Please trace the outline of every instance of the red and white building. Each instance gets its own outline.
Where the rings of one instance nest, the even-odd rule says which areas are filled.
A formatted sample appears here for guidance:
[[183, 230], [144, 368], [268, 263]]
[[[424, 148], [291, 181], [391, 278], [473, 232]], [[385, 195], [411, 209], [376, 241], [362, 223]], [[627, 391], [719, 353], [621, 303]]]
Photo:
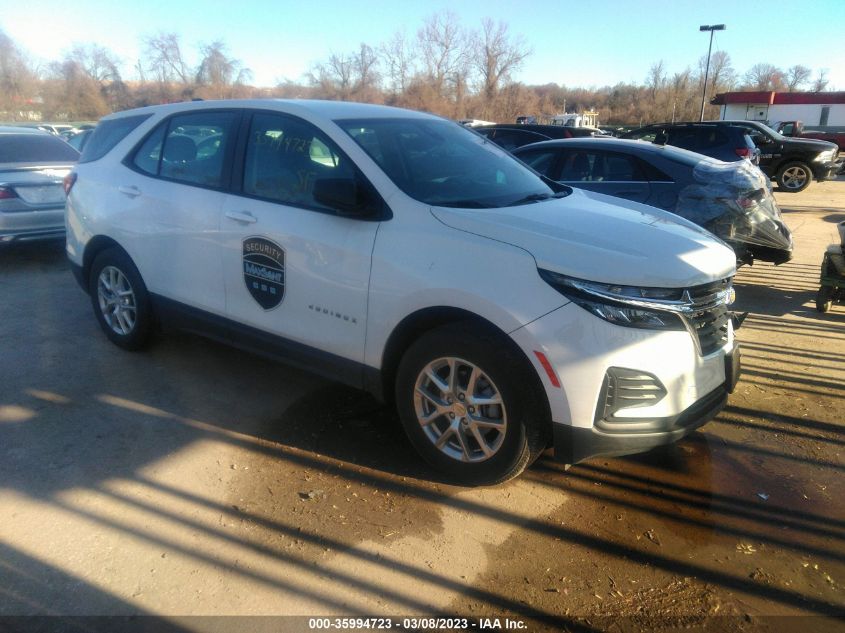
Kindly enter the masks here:
[[753, 91], [751, 92], [730, 92], [717, 94], [715, 98], [711, 100], [711, 104], [721, 106], [720, 120], [790, 121], [799, 120], [809, 127], [845, 126], [845, 92], [787, 92]]

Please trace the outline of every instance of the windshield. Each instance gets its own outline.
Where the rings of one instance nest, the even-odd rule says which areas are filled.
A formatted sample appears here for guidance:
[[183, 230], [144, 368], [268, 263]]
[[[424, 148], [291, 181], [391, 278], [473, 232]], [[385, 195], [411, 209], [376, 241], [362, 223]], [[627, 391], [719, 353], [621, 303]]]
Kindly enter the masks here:
[[341, 120], [335, 122], [356, 141], [402, 191], [420, 202], [437, 206], [472, 208], [488, 208], [508, 206], [536, 201], [555, 196], [554, 192], [541, 178], [495, 144], [453, 122], [442, 120], [411, 118], [390, 118], [384, 119]]
[[[758, 128], [754, 130], [758, 133], [767, 133], [777, 141], [782, 141], [786, 139], [782, 134], [778, 132], [773, 129], [768, 125], [758, 121], [756, 121], [754, 127], [759, 126]], [[763, 128], [762, 130], [758, 129]]]

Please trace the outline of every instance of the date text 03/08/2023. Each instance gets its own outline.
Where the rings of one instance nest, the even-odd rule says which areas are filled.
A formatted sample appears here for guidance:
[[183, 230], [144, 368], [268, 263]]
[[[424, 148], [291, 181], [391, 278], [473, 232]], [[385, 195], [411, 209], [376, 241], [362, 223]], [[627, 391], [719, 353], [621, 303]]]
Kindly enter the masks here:
[[355, 630], [364, 629], [387, 630], [447, 630], [525, 630], [528, 626], [521, 620], [506, 618], [448, 618], [426, 617], [384, 618], [377, 617], [370, 618], [309, 618], [308, 623], [309, 630]]

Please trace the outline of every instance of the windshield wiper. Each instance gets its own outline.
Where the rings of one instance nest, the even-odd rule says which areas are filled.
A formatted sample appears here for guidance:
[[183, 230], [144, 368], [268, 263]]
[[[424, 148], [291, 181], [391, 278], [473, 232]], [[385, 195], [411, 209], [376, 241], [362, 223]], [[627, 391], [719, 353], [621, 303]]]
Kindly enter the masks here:
[[469, 199], [465, 200], [450, 201], [436, 202], [432, 202], [431, 205], [437, 206], [455, 208], [474, 208], [478, 209], [483, 208], [493, 208], [493, 205], [487, 204], [475, 199]]
[[549, 193], [538, 193], [530, 194], [510, 204], [509, 206], [514, 206], [556, 198], [561, 198], [569, 195], [570, 191], [561, 191], [553, 194]]

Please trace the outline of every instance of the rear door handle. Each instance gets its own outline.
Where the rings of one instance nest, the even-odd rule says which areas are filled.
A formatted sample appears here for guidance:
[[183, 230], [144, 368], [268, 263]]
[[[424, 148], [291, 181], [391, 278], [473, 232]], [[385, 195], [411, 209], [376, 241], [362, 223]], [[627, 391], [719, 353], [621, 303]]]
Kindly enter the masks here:
[[228, 218], [244, 224], [252, 224], [257, 222], [257, 218], [248, 212], [229, 211], [224, 214]]
[[133, 186], [119, 186], [118, 189], [119, 192], [131, 198], [134, 198], [141, 195], [141, 191], [137, 187]]

